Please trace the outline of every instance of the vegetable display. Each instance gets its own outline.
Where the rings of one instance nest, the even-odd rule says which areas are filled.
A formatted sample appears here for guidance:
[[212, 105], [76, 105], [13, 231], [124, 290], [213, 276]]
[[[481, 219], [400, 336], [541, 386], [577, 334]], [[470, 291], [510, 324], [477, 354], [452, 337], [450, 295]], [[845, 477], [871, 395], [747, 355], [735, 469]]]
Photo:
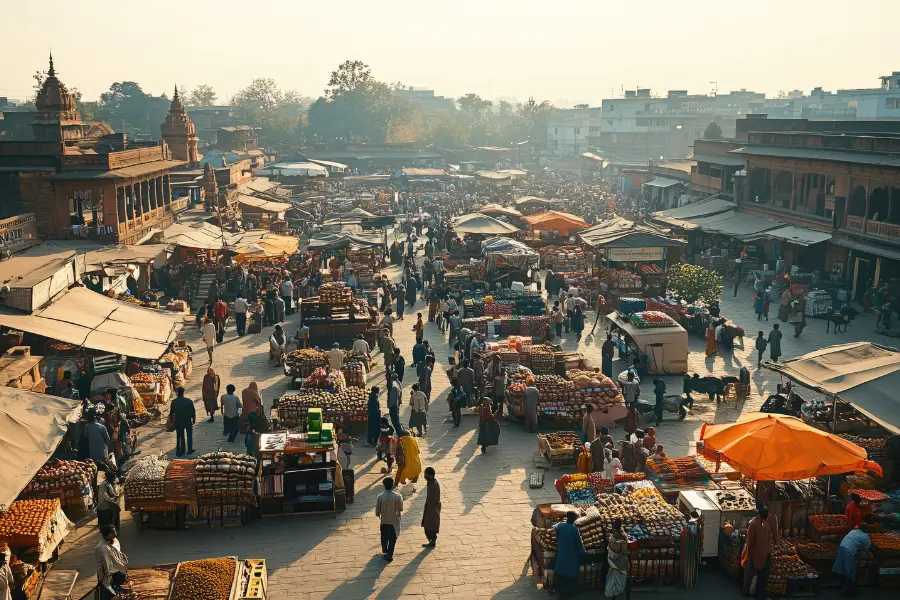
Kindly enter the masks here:
[[171, 600], [229, 600], [236, 569], [236, 561], [231, 558], [219, 558], [184, 562], [179, 565], [178, 572], [173, 585]]
[[288, 428], [305, 427], [307, 412], [309, 408], [322, 408], [324, 422], [332, 422], [336, 427], [353, 422], [364, 422], [368, 421], [367, 410], [367, 403], [368, 395], [366, 390], [355, 387], [351, 387], [339, 392], [333, 393], [317, 390], [302, 390], [283, 395], [278, 401], [278, 414], [282, 425]]
[[305, 388], [326, 390], [338, 392], [344, 391], [347, 387], [343, 373], [341, 371], [319, 367], [314, 370], [303, 382], [303, 387]]
[[670, 316], [662, 312], [654, 311], [645, 311], [641, 312], [636, 312], [629, 317], [629, 321], [636, 327], [642, 329], [648, 328], [675, 327], [679, 325]]
[[821, 514], [817, 515], [809, 515], [808, 520], [810, 525], [821, 534], [837, 534], [850, 532], [849, 523], [845, 515], [827, 514]]
[[27, 498], [44, 496], [49, 493], [59, 493], [61, 501], [73, 498], [81, 497], [86, 488], [89, 490], [92, 479], [96, 475], [97, 469], [94, 463], [51, 459], [42, 466], [23, 491], [21, 497]]

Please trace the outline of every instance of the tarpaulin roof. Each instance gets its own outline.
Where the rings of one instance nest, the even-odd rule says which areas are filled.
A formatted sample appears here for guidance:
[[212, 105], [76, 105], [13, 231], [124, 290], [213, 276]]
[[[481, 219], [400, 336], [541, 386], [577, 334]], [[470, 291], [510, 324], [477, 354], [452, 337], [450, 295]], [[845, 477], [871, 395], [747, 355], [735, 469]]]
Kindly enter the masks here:
[[183, 323], [182, 314], [148, 309], [114, 299], [83, 288], [76, 287], [70, 290], [49, 306], [30, 315], [8, 314], [0, 313], [0, 325], [96, 350], [147, 359], [158, 359], [175, 338]]
[[289, 203], [278, 202], [266, 200], [259, 198], [242, 194], [238, 194], [238, 202], [243, 205], [256, 208], [266, 212], [276, 213], [280, 213], [292, 208], [293, 205]]
[[357, 247], [362, 248], [384, 246], [384, 237], [380, 234], [370, 234], [358, 232], [339, 231], [341, 232], [320, 232], [310, 239], [308, 247], [311, 250], [319, 250], [350, 247]]
[[453, 220], [453, 229], [458, 233], [462, 233], [492, 235], [499, 235], [512, 233], [518, 231], [516, 227], [498, 220], [492, 217], [478, 213], [473, 213], [458, 217]]
[[361, 208], [358, 207], [351, 210], [347, 215], [351, 217], [362, 218], [374, 218], [375, 215]]
[[86, 268], [90, 270], [98, 270], [108, 265], [122, 265], [134, 263], [148, 263], [159, 257], [168, 248], [168, 244], [149, 244], [145, 245], [113, 246], [85, 252]]
[[231, 250], [237, 254], [236, 260], [243, 261], [263, 260], [280, 257], [287, 255], [289, 256], [297, 252], [299, 245], [299, 239], [294, 236], [288, 236], [272, 234], [268, 234], [255, 241], [242, 242], [238, 244]]
[[536, 214], [523, 217], [523, 221], [529, 224], [533, 229], [540, 230], [551, 230], [568, 231], [588, 228], [589, 224], [579, 217], [566, 213], [551, 210], [546, 212]]
[[488, 261], [488, 266], [492, 268], [496, 267], [499, 257], [503, 262], [519, 268], [529, 264], [534, 264], [539, 261], [540, 255], [525, 244], [518, 241], [503, 237], [497, 237], [486, 240], [482, 244], [482, 248]]
[[823, 393], [836, 395], [896, 434], [900, 434], [900, 396], [897, 392], [900, 387], [900, 350], [867, 342], [857, 342], [826, 347], [783, 362], [765, 362], [765, 367], [778, 372], [804, 386]]
[[512, 173], [508, 172], [489, 171], [485, 170], [475, 171], [474, 176], [477, 177], [493, 180], [503, 180], [512, 178]]
[[620, 217], [616, 217], [579, 232], [578, 235], [584, 243], [593, 247], [626, 248], [641, 248], [679, 246], [684, 245], [686, 241], [658, 228], [649, 225], [636, 223]]
[[796, 480], [828, 475], [834, 475], [869, 469], [881, 473], [881, 466], [867, 460], [867, 454], [864, 449], [842, 438], [807, 425], [797, 418], [788, 416], [756, 413], [747, 416], [734, 423], [717, 425], [705, 424], [701, 430], [700, 439], [704, 441], [704, 450], [719, 454], [732, 466], [738, 469], [744, 475], [761, 481]]
[[0, 512], [8, 508], [57, 448], [67, 431], [67, 423], [77, 421], [80, 416], [80, 402], [54, 396], [8, 387], [0, 387], [0, 430], [3, 434], [0, 438], [0, 455], [3, 459], [0, 463]]
[[688, 219], [704, 217], [715, 215], [734, 210], [735, 204], [731, 201], [720, 198], [712, 198], [692, 203], [680, 207], [657, 212], [651, 214], [650, 218], [657, 221], [663, 222], [669, 225], [685, 229], [697, 228]]
[[495, 203], [489, 203], [478, 209], [478, 212], [488, 215], [499, 215], [511, 217], [521, 217], [522, 213], [516, 209], [505, 207]]
[[348, 165], [342, 163], [331, 161], [315, 159], [309, 159], [309, 162], [323, 166], [327, 168], [332, 169], [338, 172], [342, 172], [349, 169]]
[[182, 224], [175, 224], [167, 228], [164, 232], [165, 237], [163, 241], [182, 247], [209, 250], [220, 250], [226, 246], [231, 246], [241, 240], [243, 234], [233, 234], [208, 223], [203, 223], [194, 225]]

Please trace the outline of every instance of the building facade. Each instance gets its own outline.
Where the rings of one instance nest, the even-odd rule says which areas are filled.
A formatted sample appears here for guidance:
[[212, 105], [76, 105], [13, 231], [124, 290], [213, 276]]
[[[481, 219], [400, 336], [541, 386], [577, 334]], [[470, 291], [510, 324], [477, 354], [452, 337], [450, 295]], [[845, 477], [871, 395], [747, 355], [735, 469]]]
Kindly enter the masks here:
[[33, 139], [0, 142], [0, 208], [13, 214], [34, 213], [37, 232], [42, 239], [90, 238], [107, 243], [133, 244], [141, 241], [154, 230], [163, 228], [174, 222], [174, 215], [188, 200], [173, 201], [169, 181], [169, 171], [186, 163], [172, 159], [166, 141], [131, 144], [124, 134], [111, 133], [108, 127], [92, 128], [94, 135], [89, 135], [78, 113], [74, 99], [56, 74], [51, 57], [50, 69], [36, 100], [37, 118], [32, 124]]
[[217, 131], [217, 138], [215, 148], [223, 152], [236, 151], [245, 151], [258, 150], [259, 146], [259, 141], [257, 135], [251, 126], [247, 125], [239, 125], [235, 126], [220, 127]]
[[555, 110], [548, 120], [547, 125], [547, 151], [553, 155], [575, 157], [587, 151], [590, 138], [599, 134], [601, 123], [601, 107], [591, 108], [584, 106], [562, 110]]
[[[832, 234], [831, 238], [821, 252], [821, 264], [811, 266], [837, 275], [849, 284], [852, 297], [859, 298], [873, 285], [900, 276], [900, 122], [857, 122], [879, 132], [851, 133], [854, 122], [830, 124], [836, 131], [786, 131], [776, 120], [754, 119], [743, 127], [747, 138], [746, 144], [730, 153], [745, 160], [745, 174], [735, 187], [736, 200], [745, 213]], [[815, 125], [810, 123], [808, 129], [825, 129], [829, 124]]]

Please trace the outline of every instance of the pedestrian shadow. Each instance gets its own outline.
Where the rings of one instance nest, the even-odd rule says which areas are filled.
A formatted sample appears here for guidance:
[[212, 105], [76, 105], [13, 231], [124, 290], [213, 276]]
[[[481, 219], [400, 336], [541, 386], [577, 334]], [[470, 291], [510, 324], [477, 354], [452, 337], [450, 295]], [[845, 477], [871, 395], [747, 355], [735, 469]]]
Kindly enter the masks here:
[[383, 559], [381, 554], [377, 554], [370, 558], [370, 559], [356, 577], [346, 580], [329, 593], [324, 600], [347, 600], [359, 598], [369, 598], [375, 590], [375, 585], [378, 579], [389, 563]]
[[[434, 549], [429, 548], [422, 548], [419, 553], [396, 574], [388, 585], [383, 588], [375, 597], [376, 600], [383, 599], [395, 599], [400, 597], [403, 591], [406, 586], [417, 572], [419, 567], [423, 561]], [[348, 596], [342, 596], [340, 600], [346, 600]]]

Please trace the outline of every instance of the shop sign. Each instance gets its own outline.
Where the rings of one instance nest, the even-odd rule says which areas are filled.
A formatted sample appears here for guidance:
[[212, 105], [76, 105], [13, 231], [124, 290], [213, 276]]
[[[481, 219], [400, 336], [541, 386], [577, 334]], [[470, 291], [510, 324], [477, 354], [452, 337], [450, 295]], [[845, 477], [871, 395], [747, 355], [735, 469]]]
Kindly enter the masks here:
[[28, 213], [5, 219], [0, 221], [0, 238], [8, 249], [13, 253], [24, 249], [39, 243], [37, 236], [35, 217], [34, 213]]
[[606, 250], [608, 260], [616, 262], [643, 262], [660, 261], [664, 259], [664, 248], [658, 247], [656, 248], [611, 248]]

